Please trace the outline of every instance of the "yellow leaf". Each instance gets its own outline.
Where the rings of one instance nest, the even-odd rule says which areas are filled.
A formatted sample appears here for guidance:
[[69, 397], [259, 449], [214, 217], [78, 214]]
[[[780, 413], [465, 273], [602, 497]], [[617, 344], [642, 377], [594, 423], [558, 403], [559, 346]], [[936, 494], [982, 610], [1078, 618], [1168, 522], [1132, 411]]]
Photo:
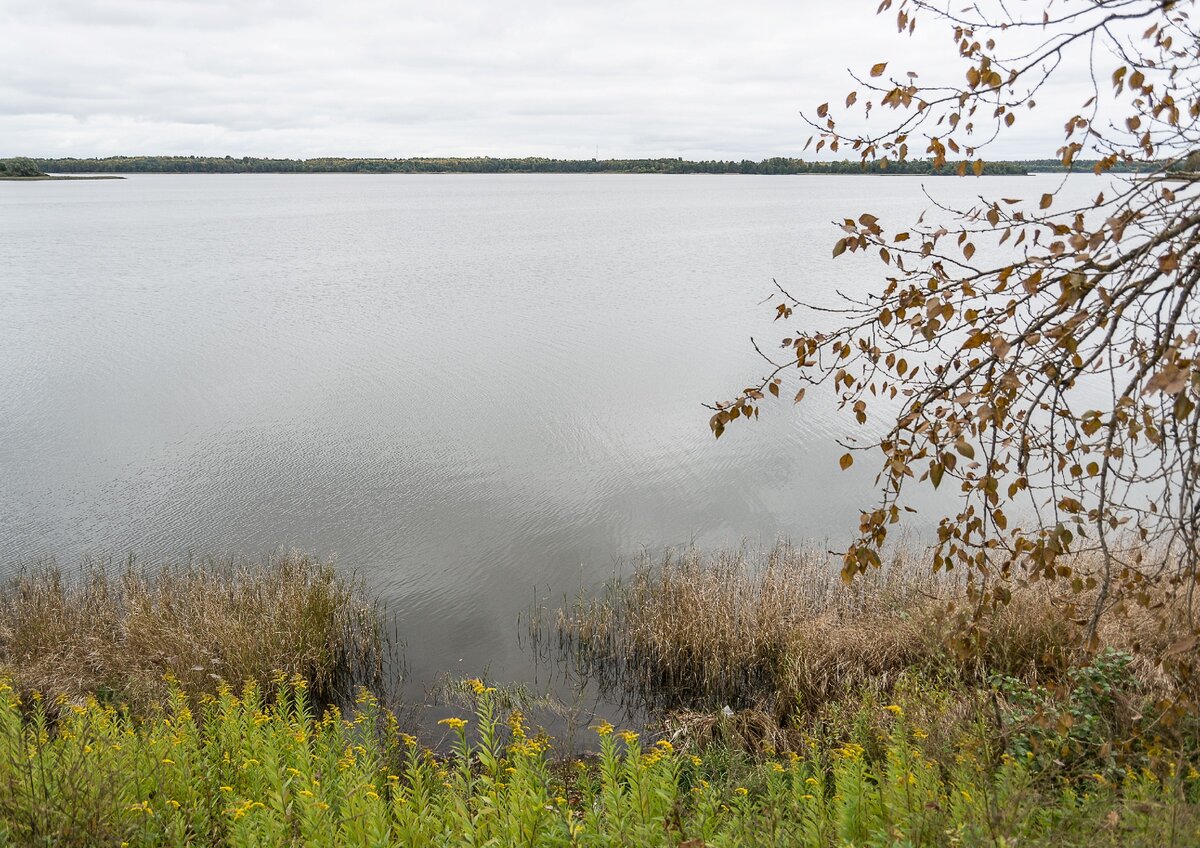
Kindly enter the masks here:
[[839, 462], [841, 470], [847, 470], [853, 463], [853, 458], [850, 453], [845, 453], [841, 458]]
[[875, 64], [871, 69], [870, 74], [873, 77], [878, 77], [883, 74], [887, 66], [887, 62], [884, 62]]

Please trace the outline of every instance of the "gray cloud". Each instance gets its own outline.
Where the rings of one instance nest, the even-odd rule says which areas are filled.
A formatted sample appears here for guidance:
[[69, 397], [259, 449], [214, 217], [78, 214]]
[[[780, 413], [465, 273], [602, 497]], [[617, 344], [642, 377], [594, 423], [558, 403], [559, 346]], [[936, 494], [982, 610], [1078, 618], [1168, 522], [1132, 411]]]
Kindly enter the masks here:
[[[780, 0], [674, 3], [455, 0], [437, 5], [387, 0], [48, 0], [0, 0], [0, 155], [158, 153], [281, 155], [490, 155], [619, 156], [751, 157], [798, 154], [809, 134], [797, 112], [847, 91], [846, 66], [862, 68], [877, 60], [959, 74], [951, 43], [934, 27], [907, 40], [873, 14], [874, 3], [802, 4]], [[1060, 110], [1042, 109], [1046, 117], [1026, 120], [1002, 152], [1008, 155], [1051, 155], [1057, 144]]]

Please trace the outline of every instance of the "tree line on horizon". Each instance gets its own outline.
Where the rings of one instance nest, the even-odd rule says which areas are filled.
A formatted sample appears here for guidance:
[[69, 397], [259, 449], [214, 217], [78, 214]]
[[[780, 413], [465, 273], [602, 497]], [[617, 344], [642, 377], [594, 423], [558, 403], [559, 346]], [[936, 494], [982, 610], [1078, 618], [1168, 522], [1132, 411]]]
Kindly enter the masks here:
[[[100, 158], [37, 158], [33, 160], [42, 171], [52, 173], [595, 173], [750, 174], [761, 175], [885, 173], [905, 175], [953, 175], [971, 167], [970, 162], [948, 162], [937, 164], [930, 158], [888, 162], [816, 161], [776, 156], [758, 161], [709, 160], [695, 161], [678, 158], [568, 160], [539, 157], [505, 158], [481, 157], [351, 158], [330, 157], [305, 159], [218, 156], [117, 156]], [[1056, 159], [987, 161], [982, 173], [994, 175], [1017, 175], [1037, 171], [1064, 171], [1064, 165]], [[1090, 163], [1077, 161], [1075, 169], [1090, 169]]]

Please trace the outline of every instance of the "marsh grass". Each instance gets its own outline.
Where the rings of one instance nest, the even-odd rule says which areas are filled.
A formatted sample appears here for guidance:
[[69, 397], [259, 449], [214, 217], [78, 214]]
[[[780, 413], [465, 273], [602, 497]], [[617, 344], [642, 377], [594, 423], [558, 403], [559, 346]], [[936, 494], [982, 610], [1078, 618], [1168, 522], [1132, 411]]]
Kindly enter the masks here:
[[[813, 717], [832, 702], [873, 691], [885, 696], [903, 676], [918, 672], [931, 677], [949, 677], [961, 684], [985, 685], [995, 674], [1041, 683], [1059, 680], [1077, 659], [1079, 628], [1066, 609], [1082, 597], [1039, 584], [1015, 592], [1011, 603], [983, 621], [974, 650], [966, 654], [953, 649], [960, 625], [954, 611], [967, 608], [964, 582], [954, 576], [933, 575], [917, 548], [900, 549], [879, 569], [844, 587], [836, 560], [823, 552], [780, 544], [767, 551], [730, 550], [706, 553], [693, 548], [669, 551], [656, 560], [645, 556], [628, 577], [611, 582], [598, 598], [581, 597], [560, 609], [553, 621], [561, 657], [582, 677], [595, 679], [656, 711], [706, 713], [723, 708], [765, 710], [782, 726], [798, 714]], [[1103, 644], [1116, 647], [1171, 639], [1149, 619], [1128, 617], [1101, 632]], [[1151, 662], [1138, 661], [1139, 684], [1163, 694], [1172, 685]]]
[[267, 681], [275, 671], [302, 677], [319, 703], [343, 701], [359, 685], [379, 685], [382, 676], [385, 645], [379, 608], [368, 599], [361, 581], [342, 575], [331, 566], [299, 552], [278, 552], [259, 560], [209, 560], [153, 569], [130, 561], [119, 565], [91, 563], [72, 575], [53, 563], [23, 569], [0, 586], [0, 663], [18, 691], [62, 694], [78, 704], [91, 694], [106, 702], [127, 704], [139, 712], [168, 694], [167, 675], [189, 696], [215, 692], [220, 681]]

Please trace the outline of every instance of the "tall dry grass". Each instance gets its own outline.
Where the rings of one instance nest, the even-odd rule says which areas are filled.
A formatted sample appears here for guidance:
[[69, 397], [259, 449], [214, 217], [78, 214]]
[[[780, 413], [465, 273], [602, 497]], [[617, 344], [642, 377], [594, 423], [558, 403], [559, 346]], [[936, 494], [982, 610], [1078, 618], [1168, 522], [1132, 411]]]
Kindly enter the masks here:
[[130, 562], [117, 567], [92, 563], [72, 575], [53, 563], [22, 570], [0, 586], [0, 669], [20, 689], [81, 699], [90, 694], [139, 709], [161, 702], [168, 693], [168, 674], [190, 695], [215, 691], [221, 679], [238, 686], [249, 679], [264, 683], [277, 671], [306, 678], [315, 697], [326, 702], [342, 700], [357, 685], [376, 685], [381, 681], [384, 646], [380, 616], [359, 580], [341, 575], [330, 566], [299, 552], [279, 552], [260, 560], [210, 561], [151, 569]]
[[[723, 707], [768, 709], [782, 722], [794, 711], [813, 714], [826, 704], [866, 688], [885, 693], [902, 675], [916, 670], [976, 683], [998, 674], [1045, 681], [1057, 677], [1072, 661], [1081, 630], [1064, 610], [1069, 603], [1080, 604], [1081, 596], [1042, 584], [1016, 590], [1011, 603], [983, 621], [975, 650], [962, 656], [951, 648], [960, 626], [951, 610], [968, 607], [963, 580], [933, 573], [916, 548], [897, 550], [883, 567], [844, 587], [839, 577], [840, 562], [823, 552], [780, 544], [768, 551], [728, 550], [707, 554], [694, 548], [667, 552], [661, 559], [643, 558], [629, 577], [612, 582], [600, 598], [580, 600], [558, 611], [556, 626], [560, 650], [581, 675], [600, 682], [601, 687], [631, 693], [638, 702], [655, 710], [711, 710]], [[1166, 639], [1149, 620], [1124, 619], [1101, 632], [1103, 644], [1124, 649], [1134, 642]], [[1143, 664], [1147, 679], [1157, 673], [1150, 663]]]

